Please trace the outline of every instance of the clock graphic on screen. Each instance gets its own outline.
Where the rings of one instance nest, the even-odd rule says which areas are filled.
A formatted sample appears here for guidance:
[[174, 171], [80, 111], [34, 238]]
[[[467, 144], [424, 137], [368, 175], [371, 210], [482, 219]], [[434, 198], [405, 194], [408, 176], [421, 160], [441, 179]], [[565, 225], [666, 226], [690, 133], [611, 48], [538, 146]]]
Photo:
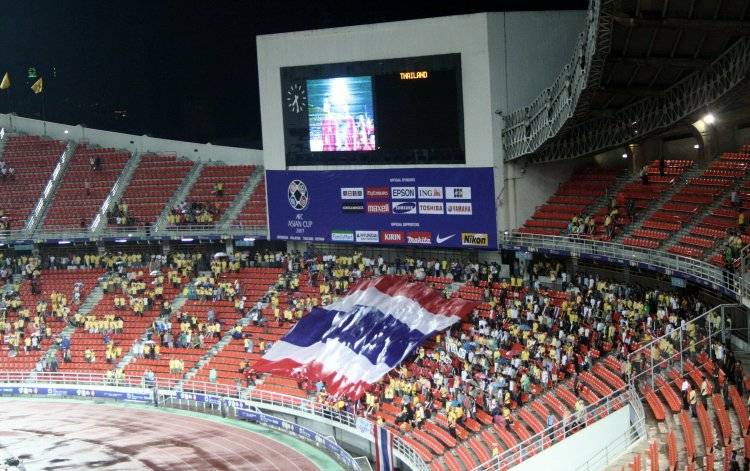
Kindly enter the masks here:
[[292, 112], [296, 113], [300, 113], [306, 108], [307, 104], [307, 100], [306, 91], [304, 87], [297, 83], [291, 85], [287, 91], [286, 101], [288, 107]]

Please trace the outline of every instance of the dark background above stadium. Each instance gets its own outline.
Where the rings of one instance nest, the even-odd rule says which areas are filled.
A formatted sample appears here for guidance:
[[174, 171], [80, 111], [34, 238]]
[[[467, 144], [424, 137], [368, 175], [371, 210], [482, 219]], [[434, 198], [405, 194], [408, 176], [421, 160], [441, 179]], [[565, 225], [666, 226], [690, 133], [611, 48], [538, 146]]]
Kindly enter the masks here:
[[[261, 135], [255, 35], [488, 11], [586, 9], [587, 0], [557, 1], [447, 2], [359, 2], [290, 0], [286, 1], [130, 1], [126, 2], [67, 0], [60, 1], [3, 2], [0, 18], [0, 73], [9, 72], [12, 84], [10, 91], [0, 93], [0, 112], [13, 111], [22, 116], [37, 117], [72, 124], [84, 124], [88, 127], [182, 140], [260, 148]], [[28, 75], [31, 66], [44, 78], [45, 90], [41, 96], [35, 96], [29, 88], [36, 79]]]

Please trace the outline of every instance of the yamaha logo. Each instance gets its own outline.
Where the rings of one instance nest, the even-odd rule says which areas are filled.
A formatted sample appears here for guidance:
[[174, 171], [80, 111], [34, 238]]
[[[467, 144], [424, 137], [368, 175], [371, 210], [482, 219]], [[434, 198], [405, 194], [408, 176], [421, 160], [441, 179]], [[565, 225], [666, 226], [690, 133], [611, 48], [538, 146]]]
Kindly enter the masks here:
[[300, 180], [294, 180], [289, 184], [288, 191], [288, 200], [291, 207], [296, 210], [300, 211], [305, 209], [309, 202], [309, 195], [307, 186]]

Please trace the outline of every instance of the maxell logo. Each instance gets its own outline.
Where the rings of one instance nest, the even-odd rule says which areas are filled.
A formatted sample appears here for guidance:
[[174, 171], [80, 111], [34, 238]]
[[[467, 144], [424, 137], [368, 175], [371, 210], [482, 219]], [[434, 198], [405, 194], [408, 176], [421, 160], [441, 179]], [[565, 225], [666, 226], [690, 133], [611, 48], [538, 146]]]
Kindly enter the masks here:
[[472, 203], [452, 203], [448, 202], [446, 205], [446, 214], [451, 215], [472, 215]]
[[391, 199], [416, 199], [416, 194], [415, 187], [391, 187]]
[[431, 233], [429, 232], [415, 231], [417, 232], [408, 232], [406, 235], [407, 243], [412, 244], [431, 244]]
[[404, 232], [400, 231], [381, 231], [381, 243], [404, 243]]
[[392, 210], [393, 214], [416, 214], [416, 208], [417, 206], [415, 202], [393, 202]]
[[387, 199], [389, 196], [389, 191], [388, 187], [368, 187], [366, 190], [366, 196], [369, 198], [378, 198], [382, 199], [383, 198]]
[[471, 199], [471, 187], [446, 187], [445, 189], [446, 199], [465, 199], [463, 200]]
[[418, 187], [418, 199], [443, 199], [443, 187]]
[[354, 233], [351, 231], [333, 230], [331, 233], [331, 241], [338, 242], [354, 242]]
[[341, 188], [340, 191], [341, 195], [341, 199], [348, 200], [359, 200], [364, 199], [364, 192], [363, 188]]
[[419, 214], [444, 214], [444, 202], [427, 202], [419, 201]]
[[367, 213], [372, 214], [388, 214], [390, 211], [390, 204], [386, 202], [385, 203], [377, 202], [367, 202]]
[[485, 247], [488, 246], [488, 234], [484, 233], [461, 233], [461, 241], [462, 245], [469, 246], [481, 246]]
[[342, 212], [347, 213], [363, 213], [364, 211], [364, 204], [362, 203], [343, 203], [342, 206]]
[[362, 243], [378, 243], [379, 239], [379, 231], [355, 231], [356, 242]]

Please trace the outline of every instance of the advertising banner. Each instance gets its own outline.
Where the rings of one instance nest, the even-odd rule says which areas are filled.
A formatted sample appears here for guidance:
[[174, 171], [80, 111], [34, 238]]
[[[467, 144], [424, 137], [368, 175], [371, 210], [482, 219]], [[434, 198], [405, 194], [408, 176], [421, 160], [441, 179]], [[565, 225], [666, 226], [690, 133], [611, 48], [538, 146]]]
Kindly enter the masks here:
[[480, 249], [497, 249], [493, 168], [411, 168], [404, 169], [347, 170], [335, 171], [266, 171], [270, 238], [277, 240], [371, 244]]

